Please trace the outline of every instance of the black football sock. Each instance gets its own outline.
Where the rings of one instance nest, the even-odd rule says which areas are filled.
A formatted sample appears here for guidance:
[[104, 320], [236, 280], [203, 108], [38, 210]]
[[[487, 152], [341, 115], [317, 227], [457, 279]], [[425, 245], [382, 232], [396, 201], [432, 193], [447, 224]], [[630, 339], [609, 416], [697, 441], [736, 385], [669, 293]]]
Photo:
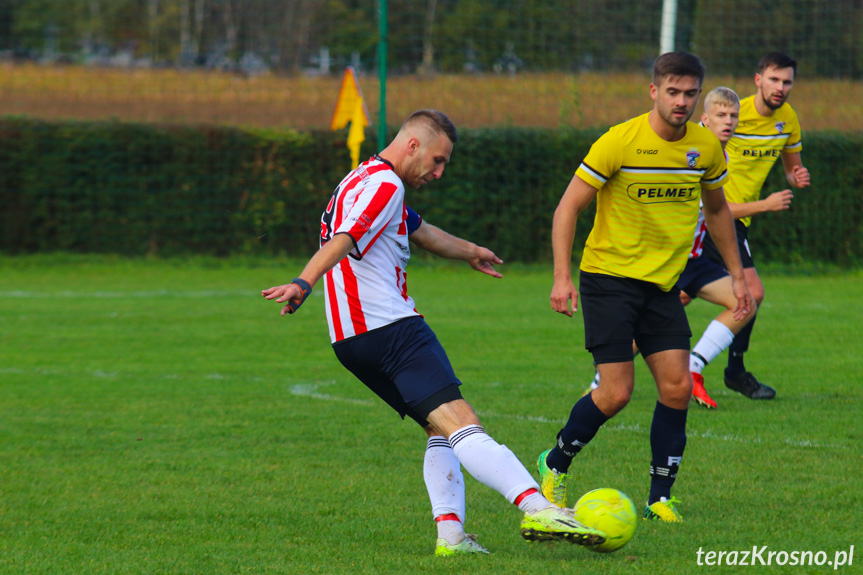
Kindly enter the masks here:
[[574, 405], [569, 419], [562, 430], [558, 433], [557, 446], [553, 448], [547, 456], [546, 465], [560, 473], [566, 473], [575, 455], [594, 437], [598, 430], [609, 418], [597, 408], [590, 394], [586, 394]]
[[652, 460], [650, 470], [651, 482], [648, 506], [664, 497], [670, 500], [670, 492], [676, 478], [686, 443], [686, 430], [687, 410], [674, 409], [664, 405], [657, 401], [652, 422], [650, 437]]
[[746, 371], [744, 363], [744, 353], [748, 351], [750, 339], [754, 324], [757, 318], [757, 314], [734, 338], [729, 348], [728, 363], [724, 373], [728, 377], [734, 377]]

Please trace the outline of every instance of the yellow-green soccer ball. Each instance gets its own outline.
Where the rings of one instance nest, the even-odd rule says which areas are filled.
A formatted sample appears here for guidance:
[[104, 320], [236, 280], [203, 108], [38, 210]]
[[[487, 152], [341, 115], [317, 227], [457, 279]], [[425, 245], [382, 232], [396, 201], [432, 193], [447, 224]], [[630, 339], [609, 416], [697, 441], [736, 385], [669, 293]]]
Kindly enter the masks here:
[[607, 553], [615, 551], [622, 547], [633, 537], [637, 523], [637, 516], [635, 506], [629, 497], [621, 491], [611, 488], [601, 488], [587, 492], [576, 503], [574, 507], [575, 516], [582, 524], [605, 532], [607, 537], [605, 543], [587, 548], [598, 552]]

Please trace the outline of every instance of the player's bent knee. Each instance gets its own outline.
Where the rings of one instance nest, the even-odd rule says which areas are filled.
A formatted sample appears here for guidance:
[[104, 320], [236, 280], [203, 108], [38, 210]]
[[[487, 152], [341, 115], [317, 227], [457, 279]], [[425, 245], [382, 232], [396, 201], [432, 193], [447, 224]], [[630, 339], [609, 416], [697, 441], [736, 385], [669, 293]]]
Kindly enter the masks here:
[[693, 384], [691, 377], [687, 373], [687, 376], [676, 381], [662, 383], [658, 385], [659, 397], [661, 402], [671, 407], [682, 409], [688, 405], [692, 394]]
[[431, 411], [426, 418], [429, 422], [431, 426], [440, 431], [442, 435], [447, 437], [457, 430], [470, 425], [482, 425], [473, 408], [463, 399], [455, 399], [450, 401], [443, 403]]
[[433, 437], [440, 436], [446, 437], [442, 431], [438, 430], [433, 424], [429, 424], [425, 426], [424, 425], [423, 429], [429, 437]]
[[611, 390], [607, 388], [600, 393], [601, 385], [600, 388], [594, 391], [591, 396], [595, 404], [606, 416], [611, 417], [619, 412], [629, 404], [632, 394], [632, 389], [619, 389]]
[[617, 413], [627, 406], [631, 399], [631, 393], [622, 391], [610, 395], [606, 400], [606, 404], [609, 410], [613, 413]]
[[618, 407], [618, 411], [626, 406], [631, 401], [632, 393], [632, 389], [622, 389], [614, 393], [612, 397], [613, 403]]

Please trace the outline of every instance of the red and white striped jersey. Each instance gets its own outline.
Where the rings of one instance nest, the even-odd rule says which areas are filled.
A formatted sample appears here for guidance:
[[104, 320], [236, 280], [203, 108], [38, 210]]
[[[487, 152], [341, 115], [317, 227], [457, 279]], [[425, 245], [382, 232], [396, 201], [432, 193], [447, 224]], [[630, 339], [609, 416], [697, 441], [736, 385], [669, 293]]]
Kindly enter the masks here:
[[[704, 239], [707, 230], [707, 226], [704, 214], [703, 213], [703, 202], [700, 203], [697, 222], [694, 233], [694, 241], [689, 256], [690, 259], [699, 257], [702, 255]], [[725, 152], [726, 163], [730, 160], [727, 152]], [[731, 176], [730, 169], [729, 171], [729, 179]]]
[[698, 220], [695, 228], [693, 245], [689, 255], [689, 259], [700, 257], [702, 253], [703, 249], [704, 238], [707, 230], [706, 220], [703, 211], [700, 206], [698, 213]]
[[321, 219], [321, 246], [336, 234], [345, 233], [352, 236], [355, 246], [351, 253], [324, 275], [326, 313], [332, 343], [388, 325], [402, 318], [419, 315], [412, 299], [407, 295], [406, 268], [410, 258], [408, 211], [404, 203], [404, 184], [387, 161], [374, 156], [349, 173], [337, 187]]

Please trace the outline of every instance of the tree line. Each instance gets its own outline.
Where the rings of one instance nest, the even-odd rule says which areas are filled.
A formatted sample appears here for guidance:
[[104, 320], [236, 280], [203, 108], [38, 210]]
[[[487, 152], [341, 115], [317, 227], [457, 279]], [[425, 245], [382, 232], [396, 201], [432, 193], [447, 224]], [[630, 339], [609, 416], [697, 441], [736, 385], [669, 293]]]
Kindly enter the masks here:
[[[0, 0], [0, 53], [8, 58], [150, 66], [179, 66], [272, 71], [288, 74], [335, 71], [350, 63], [370, 72], [377, 67], [381, 0]], [[467, 73], [647, 69], [658, 52], [663, 0], [388, 0], [388, 69], [393, 73]], [[863, 78], [863, 5], [857, 0], [678, 0], [675, 47], [696, 52], [708, 63], [711, 73], [748, 75], [762, 53], [780, 49], [797, 58], [807, 76]]]

